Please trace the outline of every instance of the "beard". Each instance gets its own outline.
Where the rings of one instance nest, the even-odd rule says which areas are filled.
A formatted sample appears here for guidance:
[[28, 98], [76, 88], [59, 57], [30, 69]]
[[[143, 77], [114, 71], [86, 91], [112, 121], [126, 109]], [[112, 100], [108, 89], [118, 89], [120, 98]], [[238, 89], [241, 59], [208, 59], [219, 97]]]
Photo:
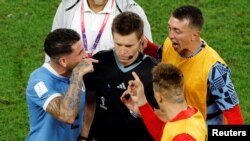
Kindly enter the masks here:
[[94, 0], [94, 3], [97, 5], [102, 5], [107, 4], [105, 3], [109, 0]]

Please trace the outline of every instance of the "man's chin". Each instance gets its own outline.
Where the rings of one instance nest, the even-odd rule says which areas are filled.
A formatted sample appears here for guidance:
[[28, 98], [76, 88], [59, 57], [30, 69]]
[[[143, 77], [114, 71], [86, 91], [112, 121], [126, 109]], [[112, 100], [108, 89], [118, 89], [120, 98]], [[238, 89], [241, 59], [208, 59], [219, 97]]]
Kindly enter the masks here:
[[179, 52], [179, 47], [174, 47], [173, 45], [173, 49], [177, 52]]

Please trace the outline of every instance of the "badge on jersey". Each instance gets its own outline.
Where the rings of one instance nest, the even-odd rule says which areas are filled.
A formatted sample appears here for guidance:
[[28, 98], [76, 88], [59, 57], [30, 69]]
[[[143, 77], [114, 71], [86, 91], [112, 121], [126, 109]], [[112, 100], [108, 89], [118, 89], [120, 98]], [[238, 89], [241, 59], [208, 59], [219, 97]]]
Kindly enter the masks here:
[[41, 81], [37, 83], [34, 87], [35, 90], [38, 96], [39, 97], [40, 97], [47, 92], [48, 92], [48, 90], [44, 83], [44, 82]]

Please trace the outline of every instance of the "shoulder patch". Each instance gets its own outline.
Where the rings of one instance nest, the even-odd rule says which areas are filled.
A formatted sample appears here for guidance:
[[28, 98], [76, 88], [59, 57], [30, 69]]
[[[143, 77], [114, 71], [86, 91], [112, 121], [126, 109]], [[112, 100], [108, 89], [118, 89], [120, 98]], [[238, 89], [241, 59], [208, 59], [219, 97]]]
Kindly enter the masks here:
[[48, 92], [48, 90], [43, 81], [41, 81], [37, 83], [34, 87], [35, 90], [38, 96], [39, 97], [40, 97], [47, 92]]

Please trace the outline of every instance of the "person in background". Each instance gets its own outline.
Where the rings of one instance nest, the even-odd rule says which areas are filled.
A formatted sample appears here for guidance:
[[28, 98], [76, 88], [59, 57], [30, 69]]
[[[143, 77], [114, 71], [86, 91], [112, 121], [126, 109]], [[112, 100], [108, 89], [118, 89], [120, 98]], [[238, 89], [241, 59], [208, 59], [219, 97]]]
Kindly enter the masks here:
[[93, 114], [95, 112], [88, 137], [89, 140], [106, 141], [151, 141], [153, 140], [146, 128], [141, 118], [137, 117], [137, 115], [131, 111], [120, 101], [120, 97], [127, 87], [127, 82], [133, 78], [131, 74], [132, 71], [137, 72], [142, 79], [143, 85], [144, 83], [146, 96], [151, 106], [157, 108], [159, 107], [154, 99], [152, 81], [152, 76], [151, 72], [153, 67], [158, 63], [153, 58], [140, 52], [140, 48], [143, 37], [143, 22], [139, 15], [133, 12], [126, 11], [119, 14], [114, 20], [112, 24], [112, 33], [114, 40], [114, 49], [99, 52], [94, 55], [93, 58], [99, 60], [99, 64], [94, 64], [94, 72], [83, 77], [87, 92], [87, 96], [92, 96], [92, 100], [86, 101], [86, 105], [92, 105], [93, 109], [87, 111], [92, 111], [89, 115]]
[[88, 73], [93, 72], [93, 67], [92, 63], [95, 63], [99, 61], [90, 58], [86, 58], [87, 56], [84, 50], [78, 33], [70, 29], [58, 29], [49, 33], [46, 38], [44, 44], [44, 51], [50, 56], [51, 60], [49, 63], [45, 63], [39, 68], [32, 72], [29, 78], [27, 86], [26, 95], [29, 117], [30, 131], [27, 137], [27, 141], [32, 141], [36, 140], [43, 141], [77, 141], [83, 126], [83, 122], [85, 99], [85, 91], [83, 88], [83, 82], [82, 77]]
[[[121, 97], [121, 101], [132, 111], [136, 113], [142, 117], [145, 124], [148, 130], [153, 137], [155, 141], [203, 141], [207, 140], [207, 129], [205, 121], [202, 115], [198, 109], [194, 107], [187, 105], [185, 100], [184, 93], [184, 80], [182, 72], [176, 67], [170, 64], [159, 63], [158, 65], [154, 67], [152, 72], [153, 76], [153, 84], [154, 96], [159, 106], [160, 112], [154, 112], [153, 108], [149, 104], [146, 99], [144, 91], [144, 87], [140, 79], [136, 73], [132, 72], [134, 80], [130, 80], [128, 88]], [[129, 96], [129, 99], [125, 98]]]
[[[68, 28], [73, 29], [79, 33], [83, 42], [83, 46], [89, 57], [102, 50], [107, 50], [113, 48], [114, 46], [111, 30], [111, 25], [115, 16], [125, 11], [131, 11], [138, 14], [142, 19], [144, 23], [144, 28], [145, 42], [141, 42], [146, 44], [147, 39], [152, 41], [151, 28], [143, 9], [133, 0], [62, 0], [58, 8], [53, 21], [52, 30], [59, 28]], [[45, 58], [45, 62], [49, 62], [49, 58], [46, 54]]]
[[162, 62], [172, 64], [180, 69], [183, 73], [185, 78], [184, 83], [185, 98], [186, 98], [188, 104], [198, 108], [206, 119], [207, 125], [226, 124], [244, 124], [244, 120], [240, 109], [238, 97], [231, 78], [231, 71], [225, 62], [214, 49], [209, 46], [200, 36], [204, 20], [201, 10], [196, 7], [187, 5], [176, 8], [169, 19], [168, 24], [169, 33], [163, 45], [158, 48], [158, 45], [151, 44], [147, 47], [146, 51], [156, 55]]

